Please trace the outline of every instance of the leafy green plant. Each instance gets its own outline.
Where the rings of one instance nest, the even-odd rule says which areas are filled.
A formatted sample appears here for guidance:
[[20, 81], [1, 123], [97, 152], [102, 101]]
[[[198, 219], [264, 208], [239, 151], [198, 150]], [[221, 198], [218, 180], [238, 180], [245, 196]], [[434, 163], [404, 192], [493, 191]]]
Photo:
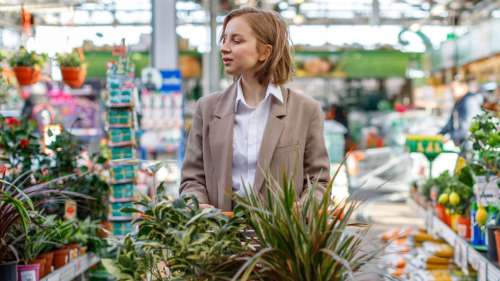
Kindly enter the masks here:
[[100, 227], [99, 222], [91, 220], [89, 216], [86, 219], [78, 221], [73, 222], [75, 231], [70, 240], [70, 242], [74, 242], [80, 245], [89, 247], [89, 251], [97, 253], [107, 246], [106, 241], [98, 236], [98, 231]]
[[32, 214], [43, 206], [47, 200], [61, 200], [65, 197], [74, 197], [87, 198], [86, 196], [76, 193], [56, 188], [56, 183], [63, 182], [69, 178], [75, 177], [72, 175], [56, 178], [50, 181], [26, 187], [22, 189], [16, 185], [22, 183], [25, 178], [30, 178], [28, 173], [20, 176], [11, 182], [0, 179], [0, 262], [15, 260], [19, 259], [18, 249], [14, 246], [19, 236], [16, 227], [20, 224], [22, 233], [28, 234], [32, 223]]
[[83, 59], [77, 51], [74, 51], [70, 53], [60, 53], [56, 55], [56, 59], [58, 63], [61, 67], [80, 67], [85, 64], [84, 63]]
[[[367, 242], [364, 238], [368, 230], [366, 225], [350, 223], [351, 216], [359, 203], [348, 199], [340, 204], [335, 204], [331, 196], [324, 196], [319, 201], [316, 197], [318, 189], [322, 188], [317, 182], [310, 183], [302, 202], [297, 205], [298, 195], [293, 180], [284, 176], [280, 183], [268, 175], [266, 182], [267, 195], [263, 199], [252, 190], [247, 196], [235, 199], [238, 205], [245, 213], [248, 218], [248, 222], [255, 234], [261, 248], [256, 254], [249, 258], [232, 280], [288, 280], [292, 281], [301, 280], [339, 280], [354, 279], [363, 267], [375, 259], [382, 249], [366, 250]], [[328, 184], [324, 194], [331, 194], [333, 181]]]
[[473, 145], [473, 149], [475, 153], [474, 166], [476, 174], [481, 175], [498, 175], [500, 172], [500, 119], [494, 112], [484, 112], [484, 113], [475, 117], [471, 125], [469, 130], [471, 134], [470, 138]]
[[33, 51], [31, 52], [27, 51], [24, 47], [20, 47], [19, 51], [16, 53], [9, 59], [9, 63], [11, 67], [29, 67], [42, 68], [43, 64], [47, 61], [48, 57], [46, 54], [39, 54]]
[[[139, 203], [145, 210], [133, 209], [127, 210], [142, 214], [142, 218], [136, 222], [138, 229], [136, 234], [125, 239], [118, 251], [116, 262], [106, 261], [111, 272], [119, 272], [116, 276], [123, 280], [139, 280], [142, 275], [151, 274], [153, 280], [228, 280], [244, 262], [239, 256], [249, 252], [243, 234], [244, 226], [242, 216], [236, 216], [230, 219], [215, 209], [199, 209], [197, 200], [193, 196], [174, 200], [164, 199], [157, 203], [146, 201]], [[137, 269], [132, 273], [128, 268], [133, 265]], [[169, 269], [169, 275], [165, 276], [165, 268]], [[139, 255], [140, 259], [134, 260]]]

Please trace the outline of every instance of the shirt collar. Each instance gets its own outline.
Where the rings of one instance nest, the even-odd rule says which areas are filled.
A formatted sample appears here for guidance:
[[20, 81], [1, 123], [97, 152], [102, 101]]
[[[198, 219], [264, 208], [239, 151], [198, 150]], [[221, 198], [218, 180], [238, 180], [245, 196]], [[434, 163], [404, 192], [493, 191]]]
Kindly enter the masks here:
[[[266, 92], [264, 99], [265, 100], [266, 99], [271, 95], [278, 99], [282, 104], [283, 102], [283, 95], [281, 90], [280, 87], [272, 83], [269, 83]], [[241, 78], [239, 78], [237, 82], [237, 95], [235, 103], [234, 112], [237, 112], [239, 102], [240, 103], [241, 102], [246, 105], [247, 105], [243, 95], [243, 93], [241, 85]]]

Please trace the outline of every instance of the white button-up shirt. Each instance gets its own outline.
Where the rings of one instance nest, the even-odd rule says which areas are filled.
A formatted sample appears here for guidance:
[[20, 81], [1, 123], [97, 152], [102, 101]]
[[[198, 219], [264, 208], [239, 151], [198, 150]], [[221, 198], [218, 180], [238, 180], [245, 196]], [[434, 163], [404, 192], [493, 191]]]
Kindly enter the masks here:
[[260, 102], [256, 108], [252, 108], [246, 103], [241, 86], [241, 80], [239, 80], [237, 86], [237, 97], [235, 103], [235, 120], [233, 132], [233, 147], [232, 170], [232, 178], [233, 192], [243, 197], [246, 193], [244, 188], [249, 188], [253, 187], [257, 166], [259, 152], [264, 133], [271, 107], [272, 96], [276, 97], [280, 102], [284, 102], [281, 90], [278, 86], [269, 83], [264, 99]]

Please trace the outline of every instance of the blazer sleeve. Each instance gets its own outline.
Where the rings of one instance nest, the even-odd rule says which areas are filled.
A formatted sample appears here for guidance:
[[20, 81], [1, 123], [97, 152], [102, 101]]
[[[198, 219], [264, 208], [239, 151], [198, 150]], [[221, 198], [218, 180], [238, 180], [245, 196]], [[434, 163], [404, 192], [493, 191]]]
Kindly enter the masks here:
[[182, 168], [181, 176], [180, 193], [182, 195], [194, 195], [198, 200], [200, 204], [208, 204], [209, 202], [206, 187], [205, 174], [203, 156], [203, 122], [200, 102], [198, 102], [191, 129], [187, 140], [185, 156]]
[[324, 123], [324, 117], [319, 104], [317, 104], [310, 120], [305, 146], [304, 159], [304, 181], [303, 185], [304, 187], [300, 202], [305, 198], [309, 184], [309, 182], [313, 183], [317, 181], [319, 185], [315, 195], [316, 199], [321, 199], [323, 195], [330, 178], [330, 167], [328, 155], [324, 139], [323, 125]]

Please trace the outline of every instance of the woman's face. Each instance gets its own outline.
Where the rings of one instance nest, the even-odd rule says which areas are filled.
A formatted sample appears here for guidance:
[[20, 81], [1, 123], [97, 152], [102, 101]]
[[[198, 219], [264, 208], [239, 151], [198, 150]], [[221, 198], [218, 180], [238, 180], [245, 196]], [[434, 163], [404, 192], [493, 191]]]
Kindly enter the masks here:
[[252, 29], [243, 17], [239, 16], [232, 19], [227, 23], [222, 39], [221, 54], [226, 73], [230, 75], [238, 75], [246, 73], [252, 73], [259, 62], [266, 60], [266, 55], [259, 54], [257, 47], [257, 40]]

